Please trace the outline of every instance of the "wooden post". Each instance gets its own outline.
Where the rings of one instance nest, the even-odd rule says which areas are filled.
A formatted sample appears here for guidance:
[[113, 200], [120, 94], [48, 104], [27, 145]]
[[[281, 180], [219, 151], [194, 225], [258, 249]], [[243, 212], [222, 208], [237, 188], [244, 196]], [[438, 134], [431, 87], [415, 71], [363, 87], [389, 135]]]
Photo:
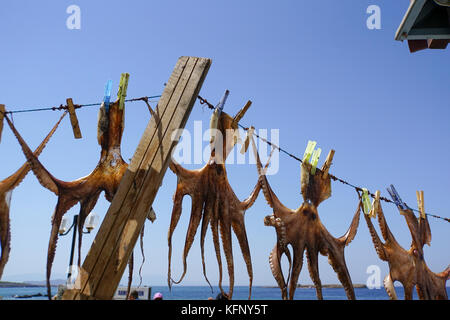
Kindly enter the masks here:
[[200, 90], [211, 63], [211, 59], [191, 57], [181, 57], [178, 61], [172, 74], [166, 85], [155, 112], [158, 117], [152, 117], [143, 135], [129, 166], [122, 179], [121, 183], [87, 256], [80, 270], [75, 285], [75, 289], [67, 290], [63, 296], [63, 300], [80, 299], [112, 299], [132, 252], [170, 161], [172, 150], [176, 146], [179, 136], [173, 141], [172, 136], [175, 131], [184, 127]]

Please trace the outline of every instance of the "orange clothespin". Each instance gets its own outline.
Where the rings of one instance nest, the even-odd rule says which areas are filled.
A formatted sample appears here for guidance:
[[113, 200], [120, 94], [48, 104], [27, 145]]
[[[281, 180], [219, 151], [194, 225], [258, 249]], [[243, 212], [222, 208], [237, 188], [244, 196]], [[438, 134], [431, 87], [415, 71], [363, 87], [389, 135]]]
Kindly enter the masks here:
[[69, 113], [71, 123], [75, 139], [81, 139], [82, 137], [80, 129], [79, 124], [73, 103], [72, 98], [67, 98], [69, 99], [66, 99], [67, 104], [67, 108]]

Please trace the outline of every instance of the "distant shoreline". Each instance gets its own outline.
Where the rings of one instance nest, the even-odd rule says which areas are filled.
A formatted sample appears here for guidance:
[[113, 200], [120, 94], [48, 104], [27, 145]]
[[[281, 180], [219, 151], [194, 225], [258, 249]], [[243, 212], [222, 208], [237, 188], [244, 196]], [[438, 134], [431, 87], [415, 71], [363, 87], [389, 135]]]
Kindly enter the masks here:
[[14, 282], [0, 281], [0, 288], [15, 288], [19, 287], [19, 288], [38, 287], [45, 287], [44, 285], [27, 283], [19, 282]]
[[[326, 289], [327, 288], [343, 288], [343, 285], [339, 284], [326, 284], [322, 285], [322, 288]], [[298, 283], [297, 288], [302, 289], [314, 289], [315, 287], [315, 285], [311, 284], [303, 285], [299, 284]], [[354, 284], [353, 287], [356, 288], [366, 288], [368, 287], [364, 284]], [[279, 288], [276, 286], [264, 286], [262, 287], [269, 288]]]

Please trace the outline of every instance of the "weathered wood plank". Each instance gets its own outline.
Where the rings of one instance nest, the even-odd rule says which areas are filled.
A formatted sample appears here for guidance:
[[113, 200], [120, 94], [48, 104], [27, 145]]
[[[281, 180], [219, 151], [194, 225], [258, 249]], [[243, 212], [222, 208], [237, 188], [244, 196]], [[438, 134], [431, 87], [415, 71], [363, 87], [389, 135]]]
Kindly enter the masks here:
[[169, 163], [171, 153], [177, 142], [171, 139], [173, 132], [178, 129], [184, 127], [209, 68], [211, 60], [207, 59], [190, 57], [181, 57], [178, 62], [167, 84], [156, 110], [157, 118], [152, 118], [146, 129], [128, 169], [124, 176], [117, 192], [80, 271], [78, 282], [79, 289], [67, 291], [62, 299], [82, 299], [86, 296], [94, 297], [98, 299], [111, 299], [121, 278], [127, 263], [160, 185]]

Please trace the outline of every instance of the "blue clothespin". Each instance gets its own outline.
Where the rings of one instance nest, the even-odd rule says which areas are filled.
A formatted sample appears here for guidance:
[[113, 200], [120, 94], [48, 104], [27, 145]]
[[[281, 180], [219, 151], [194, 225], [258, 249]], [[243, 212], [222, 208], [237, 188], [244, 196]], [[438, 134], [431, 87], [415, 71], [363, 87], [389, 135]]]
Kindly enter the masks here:
[[229, 94], [229, 90], [226, 90], [222, 98], [215, 108], [211, 117], [210, 122], [211, 138], [210, 142], [213, 143], [215, 139], [215, 135], [216, 131], [214, 130], [217, 130], [219, 117], [222, 112], [224, 108], [225, 103]]
[[393, 185], [391, 183], [390, 188], [388, 186], [387, 190], [391, 197], [394, 202], [400, 209], [405, 210], [409, 209], [409, 208], [401, 199], [398, 193]]
[[216, 107], [216, 109], [218, 110], [219, 116], [222, 111], [223, 111], [224, 107], [225, 104], [229, 94], [229, 90], [226, 90], [222, 98]]
[[106, 112], [109, 112], [109, 108], [111, 95], [112, 87], [112, 80], [108, 80], [105, 87], [105, 93], [103, 101], [105, 106]]

